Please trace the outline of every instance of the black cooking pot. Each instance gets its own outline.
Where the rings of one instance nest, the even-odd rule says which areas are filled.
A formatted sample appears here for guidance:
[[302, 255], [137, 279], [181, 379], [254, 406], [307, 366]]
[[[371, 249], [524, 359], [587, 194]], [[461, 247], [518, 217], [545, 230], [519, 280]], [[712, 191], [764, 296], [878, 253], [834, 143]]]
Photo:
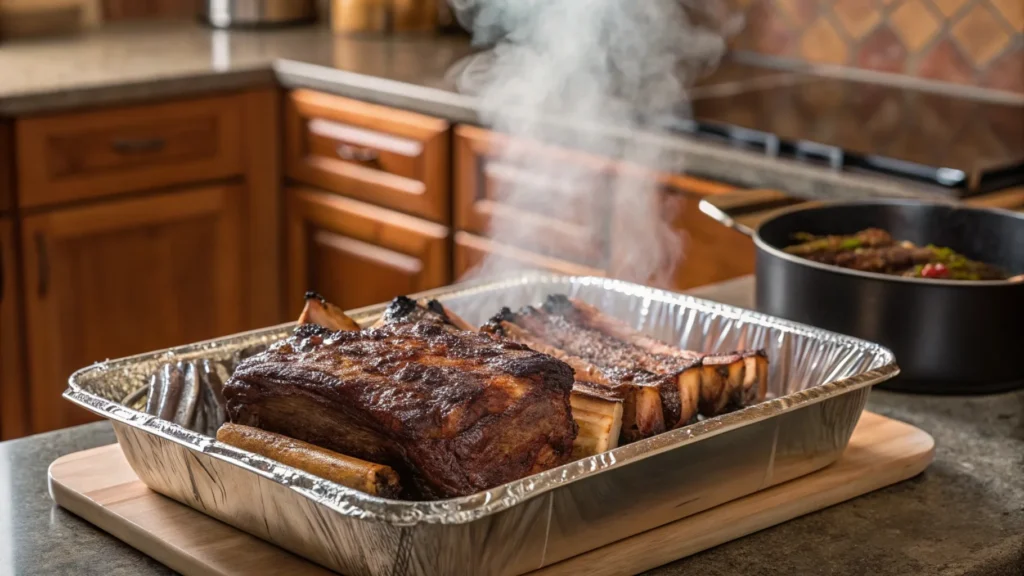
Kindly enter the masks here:
[[876, 342], [893, 350], [902, 374], [887, 387], [912, 391], [954, 393], [994, 392], [1024, 386], [1024, 281], [962, 281], [908, 278], [852, 270], [810, 261], [784, 252], [799, 231], [817, 235], [852, 234], [869, 227], [883, 228], [900, 240], [947, 247], [976, 260], [996, 265], [1015, 274], [1024, 273], [1024, 214], [998, 210], [968, 208], [952, 204], [903, 201], [842, 202], [788, 210], [762, 223], [756, 231], [739, 224], [707, 201], [701, 203], [701, 210], [722, 223], [753, 237], [756, 247], [756, 308], [764, 313]]

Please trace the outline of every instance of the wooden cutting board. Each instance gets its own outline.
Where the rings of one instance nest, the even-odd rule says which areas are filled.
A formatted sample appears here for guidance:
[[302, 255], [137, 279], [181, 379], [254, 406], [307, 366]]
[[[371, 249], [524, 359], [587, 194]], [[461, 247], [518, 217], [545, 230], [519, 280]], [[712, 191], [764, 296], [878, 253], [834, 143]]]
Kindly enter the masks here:
[[[928, 433], [907, 424], [865, 411], [841, 460], [823, 470], [612, 544], [532, 573], [545, 576], [586, 574], [596, 576], [638, 573], [918, 475], [933, 459], [934, 441]], [[268, 543], [149, 490], [135, 475], [116, 444], [64, 456], [51, 464], [49, 471], [50, 492], [54, 500], [61, 506], [186, 576], [212, 574], [230, 576], [255, 574], [326, 575], [328, 571]]]

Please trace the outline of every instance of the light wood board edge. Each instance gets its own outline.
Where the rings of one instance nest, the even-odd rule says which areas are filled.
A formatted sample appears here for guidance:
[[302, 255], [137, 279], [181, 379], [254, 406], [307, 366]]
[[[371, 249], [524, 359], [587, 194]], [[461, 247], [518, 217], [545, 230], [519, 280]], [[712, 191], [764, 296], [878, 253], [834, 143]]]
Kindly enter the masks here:
[[[935, 443], [930, 434], [910, 425], [865, 411], [850, 444], [839, 461], [819, 471], [727, 503], [701, 513], [631, 537], [531, 573], [531, 576], [555, 576], [585, 574], [589, 576], [609, 576], [627, 573], [640, 573], [759, 531], [914, 477], [924, 471], [933, 460]], [[793, 499], [794, 489], [806, 494]], [[882, 426], [886, 434], [873, 434]]]

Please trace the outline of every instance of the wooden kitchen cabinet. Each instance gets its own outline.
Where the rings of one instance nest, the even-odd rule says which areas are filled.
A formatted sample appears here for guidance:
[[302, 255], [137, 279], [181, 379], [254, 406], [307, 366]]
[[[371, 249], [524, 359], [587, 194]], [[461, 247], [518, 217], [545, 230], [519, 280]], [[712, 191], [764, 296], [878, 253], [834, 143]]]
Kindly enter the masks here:
[[286, 190], [288, 309], [296, 318], [303, 304], [303, 294], [308, 290], [316, 291], [345, 310], [387, 301], [398, 295], [410, 294], [450, 283], [449, 229], [445, 226], [319, 190], [295, 187]]
[[243, 117], [246, 107], [238, 96], [231, 95], [198, 99], [92, 111], [65, 113], [20, 119], [16, 124], [20, 201], [21, 207], [35, 207], [172, 185], [237, 176], [243, 173]]
[[0, 214], [13, 208], [14, 204], [14, 184], [13, 139], [11, 125], [0, 121]]
[[450, 223], [449, 123], [443, 120], [420, 114], [307, 90], [295, 90], [288, 95], [285, 123], [287, 176], [293, 180], [336, 192], [360, 200], [444, 224]]
[[227, 185], [194, 188], [176, 192], [60, 209], [24, 217], [21, 232], [24, 260], [24, 283], [32, 428], [36, 433], [95, 420], [93, 415], [60, 399], [71, 372], [95, 362], [231, 334], [244, 328], [246, 299], [243, 295], [242, 188]]
[[516, 247], [503, 244], [490, 239], [460, 231], [455, 234], [454, 260], [455, 280], [461, 279], [487, 258], [497, 271], [536, 270], [571, 275], [594, 276], [605, 276], [604, 271], [551, 257], [530, 252]]
[[672, 208], [675, 214], [672, 224], [673, 228], [683, 234], [684, 240], [682, 256], [676, 265], [669, 284], [661, 287], [681, 291], [754, 273], [755, 263], [755, 249], [752, 241], [749, 237], [724, 226], [701, 212], [698, 205], [701, 199], [710, 196], [694, 190], [668, 186], [663, 193], [666, 204], [673, 204]]
[[[496, 236], [501, 245], [588, 268], [601, 268], [607, 265], [610, 207], [608, 190], [592, 189], [581, 195], [572, 183], [592, 178], [599, 182], [606, 179], [613, 166], [603, 160], [577, 152], [532, 142], [526, 142], [480, 128], [462, 125], [456, 128], [455, 157], [454, 215], [456, 228], [480, 236]], [[551, 178], [554, 174], [574, 176], [570, 178]]]
[[[615, 211], [614, 194], [626, 195], [634, 188], [649, 186], [650, 171], [637, 165], [609, 161], [587, 154], [538, 143], [528, 143], [477, 127], [458, 126], [455, 139], [455, 222], [456, 226], [455, 269], [458, 278], [488, 255], [512, 269], [528, 267], [565, 273], [625, 277], [629, 268], [626, 259], [644, 249], [631, 245], [636, 223], [622, 220], [631, 216]], [[697, 207], [699, 200], [744, 192], [731, 185], [685, 175], [657, 174], [653, 176], [661, 190], [661, 201], [676, 210], [672, 227], [686, 237], [684, 254], [662, 287], [681, 290], [754, 272], [752, 241], [703, 215]], [[546, 182], [528, 169], [531, 165], [552, 166], [551, 172], [575, 173], [580, 182], [618, 179], [618, 191], [595, 186], [584, 195], [560, 182]], [[506, 230], [522, 230], [522, 234], [494, 234], [495, 226], [507, 226]], [[501, 190], [511, 186], [516, 192], [511, 199]], [[635, 177], [636, 187], [621, 183]], [[650, 279], [626, 278], [644, 283]], [[620, 197], [619, 202], [630, 202], [629, 197]]]
[[27, 434], [29, 421], [26, 400], [26, 389], [23, 370], [23, 338], [19, 301], [18, 270], [16, 255], [16, 242], [13, 218], [0, 218], [0, 439], [9, 439]]

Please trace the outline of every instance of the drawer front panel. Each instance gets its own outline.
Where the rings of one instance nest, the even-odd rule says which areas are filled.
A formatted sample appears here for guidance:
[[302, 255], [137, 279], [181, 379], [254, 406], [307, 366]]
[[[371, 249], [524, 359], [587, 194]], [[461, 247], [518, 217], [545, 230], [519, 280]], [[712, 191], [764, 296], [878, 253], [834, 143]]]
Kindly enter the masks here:
[[[593, 158], [548, 147], [517, 142], [506, 136], [467, 126], [459, 126], [456, 132], [456, 155], [455, 216], [458, 229], [493, 238], [507, 245], [590, 267], [603, 268], [608, 258], [608, 228], [610, 216], [610, 188], [612, 165]], [[575, 187], [587, 183], [588, 194], [580, 194]], [[515, 146], [514, 153], [502, 154], [507, 146]]]
[[316, 186], [371, 203], [445, 224], [449, 223], [449, 126], [446, 121], [409, 112], [305, 90], [297, 90], [290, 95], [287, 112], [287, 168], [290, 179]]
[[98, 197], [171, 185], [234, 176], [242, 173], [241, 108], [235, 97], [219, 97], [189, 101], [23, 119], [17, 123], [18, 170], [21, 205], [31, 207]]

